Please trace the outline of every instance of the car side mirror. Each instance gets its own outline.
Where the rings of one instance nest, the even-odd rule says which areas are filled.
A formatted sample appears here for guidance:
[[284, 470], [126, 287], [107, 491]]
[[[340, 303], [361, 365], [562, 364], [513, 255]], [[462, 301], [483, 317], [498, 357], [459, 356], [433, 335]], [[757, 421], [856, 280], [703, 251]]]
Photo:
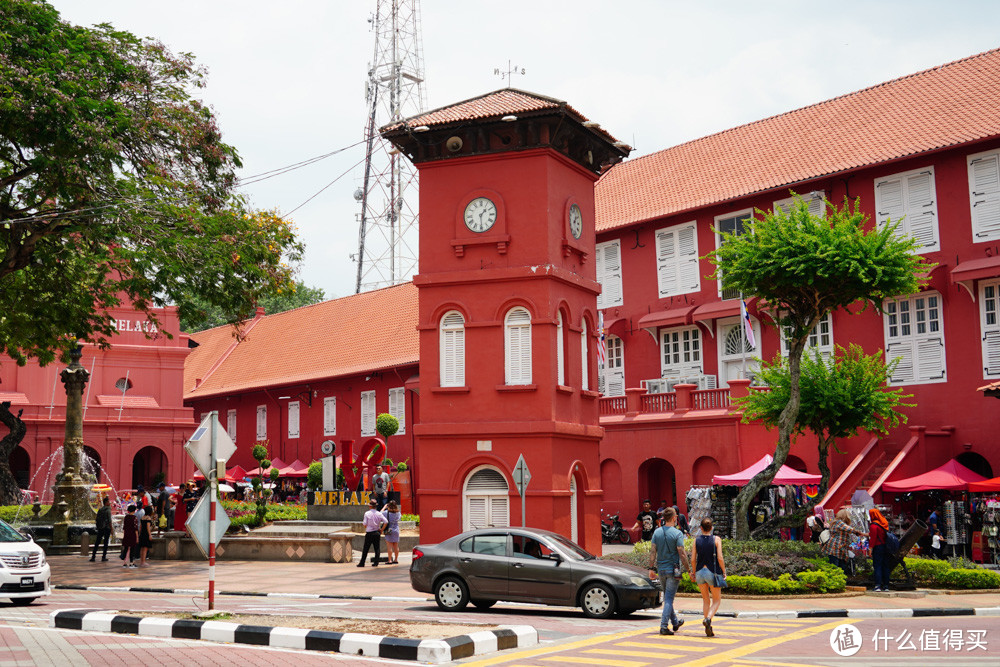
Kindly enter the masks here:
[[556, 562], [558, 566], [562, 561], [563, 560], [560, 554], [556, 552], [552, 552], [552, 553], [548, 555], [548, 558]]

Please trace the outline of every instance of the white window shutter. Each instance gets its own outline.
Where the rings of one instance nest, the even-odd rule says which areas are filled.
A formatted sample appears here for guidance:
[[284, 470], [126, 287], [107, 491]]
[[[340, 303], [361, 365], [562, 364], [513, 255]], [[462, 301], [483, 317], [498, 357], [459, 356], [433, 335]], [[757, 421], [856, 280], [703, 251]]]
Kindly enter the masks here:
[[587, 324], [585, 320], [582, 324], [581, 341], [581, 389], [588, 392], [590, 388], [589, 381], [590, 376], [589, 371], [589, 338]]
[[466, 514], [467, 524], [465, 528], [468, 530], [487, 527], [487, 497], [479, 496], [469, 496], [467, 499], [467, 510]]
[[464, 317], [456, 311], [452, 311], [443, 316], [440, 331], [440, 383], [442, 387], [457, 387], [464, 386], [465, 380]]
[[656, 232], [657, 260], [657, 269], [659, 293], [660, 298], [675, 294], [679, 291], [678, 284], [678, 261], [676, 249], [675, 234], [674, 229], [667, 229]]
[[267, 438], [267, 407], [262, 405], [257, 407], [256, 432], [256, 439], [259, 441], [263, 440]]
[[922, 380], [943, 379], [945, 372], [945, 354], [944, 343], [941, 338], [918, 339], [916, 346], [918, 364], [917, 365], [917, 379]]
[[324, 400], [324, 435], [329, 436], [336, 435], [336, 397], [326, 397]]
[[995, 330], [991, 331], [986, 331], [983, 336], [983, 347], [984, 377], [994, 377], [1000, 375], [1000, 330]]
[[389, 390], [389, 413], [396, 417], [399, 423], [399, 428], [396, 434], [405, 434], [405, 425], [406, 421], [405, 406], [405, 388], [393, 388]]
[[898, 177], [877, 181], [875, 187], [876, 193], [877, 223], [881, 228], [888, 222], [898, 223], [905, 214], [903, 191], [903, 179]]
[[597, 308], [601, 309], [605, 308], [604, 302], [606, 297], [605, 289], [604, 260], [604, 244], [597, 244], [595, 248], [595, 260], [596, 280], [602, 287], [602, 291], [597, 297]]
[[375, 427], [376, 418], [375, 411], [375, 391], [366, 391], [361, 393], [361, 436], [374, 436], [376, 432]]
[[507, 315], [505, 325], [505, 343], [506, 385], [530, 385], [532, 380], [531, 365], [532, 360], [530, 315], [524, 308], [514, 308]]
[[609, 369], [606, 374], [606, 391], [602, 392], [607, 396], [620, 396], [624, 395], [625, 384], [623, 371], [620, 369]]
[[299, 438], [300, 423], [300, 403], [296, 401], [288, 402], [287, 428], [288, 426], [288, 438]]
[[678, 288], [681, 294], [700, 290], [700, 276], [696, 226], [692, 223], [677, 230], [678, 255]]
[[490, 527], [509, 527], [509, 498], [505, 496], [490, 496], [490, 510], [489, 523]]
[[890, 378], [891, 382], [898, 383], [911, 383], [915, 381], [916, 377], [915, 373], [914, 346], [912, 341], [907, 340], [888, 344], [886, 351], [886, 361], [890, 362], [898, 358], [899, 360]]
[[907, 227], [910, 234], [917, 242], [920, 250], [925, 253], [940, 249], [938, 239], [934, 176], [932, 171], [922, 171], [907, 177], [906, 181], [907, 207]]
[[557, 339], [556, 343], [557, 363], [557, 385], [566, 385], [565, 376], [565, 356], [564, 333], [563, 320], [561, 312], [557, 312]]
[[969, 162], [970, 200], [974, 235], [978, 240], [1000, 238], [1000, 153], [993, 153], [972, 158]]
[[594, 258], [599, 262], [597, 270], [598, 279], [602, 287], [602, 292], [598, 299], [598, 308], [604, 308], [623, 305], [622, 292], [622, 276], [620, 242], [616, 240], [600, 244]]
[[229, 410], [227, 416], [227, 433], [232, 441], [236, 442], [237, 432], [236, 428], [237, 422], [237, 410]]

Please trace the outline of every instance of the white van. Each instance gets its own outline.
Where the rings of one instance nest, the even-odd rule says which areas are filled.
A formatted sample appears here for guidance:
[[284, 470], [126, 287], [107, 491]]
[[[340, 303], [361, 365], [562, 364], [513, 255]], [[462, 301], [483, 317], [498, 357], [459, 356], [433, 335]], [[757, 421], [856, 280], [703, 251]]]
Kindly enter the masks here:
[[29, 537], [23, 535], [9, 524], [0, 519], [0, 598], [7, 597], [16, 605], [28, 605], [40, 596], [50, 595], [50, 569], [43, 550]]

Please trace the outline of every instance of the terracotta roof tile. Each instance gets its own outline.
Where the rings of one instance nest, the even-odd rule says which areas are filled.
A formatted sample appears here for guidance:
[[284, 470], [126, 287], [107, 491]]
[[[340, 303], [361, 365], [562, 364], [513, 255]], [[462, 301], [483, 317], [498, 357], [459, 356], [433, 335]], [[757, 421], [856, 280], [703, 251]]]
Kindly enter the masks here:
[[[233, 341], [231, 327], [221, 327], [190, 335], [200, 345], [192, 351], [185, 366], [185, 400], [264, 387], [298, 383], [418, 363], [417, 290], [411, 282], [400, 285], [350, 296], [262, 317], [217, 368], [206, 376], [197, 374], [207, 372], [225, 352]], [[204, 381], [195, 389], [195, 381], [198, 377]]]
[[796, 183], [953, 145], [1000, 136], [1000, 48], [813, 105], [747, 124], [616, 165], [601, 178], [596, 187], [597, 231], [606, 231], [772, 189], [790, 187]]

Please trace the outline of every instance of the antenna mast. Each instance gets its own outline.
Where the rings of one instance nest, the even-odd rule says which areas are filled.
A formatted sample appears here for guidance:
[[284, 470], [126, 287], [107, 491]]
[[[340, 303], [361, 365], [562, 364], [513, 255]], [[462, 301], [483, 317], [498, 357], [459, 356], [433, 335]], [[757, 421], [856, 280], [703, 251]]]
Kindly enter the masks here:
[[356, 256], [357, 266], [356, 293], [405, 282], [416, 272], [418, 255], [417, 173], [415, 167], [378, 134], [378, 127], [418, 114], [424, 110], [422, 43], [419, 18], [419, 0], [376, 0], [376, 13], [368, 20], [375, 35], [375, 49], [366, 84], [366, 157], [363, 181], [354, 196], [361, 206], [359, 215], [359, 248]]

